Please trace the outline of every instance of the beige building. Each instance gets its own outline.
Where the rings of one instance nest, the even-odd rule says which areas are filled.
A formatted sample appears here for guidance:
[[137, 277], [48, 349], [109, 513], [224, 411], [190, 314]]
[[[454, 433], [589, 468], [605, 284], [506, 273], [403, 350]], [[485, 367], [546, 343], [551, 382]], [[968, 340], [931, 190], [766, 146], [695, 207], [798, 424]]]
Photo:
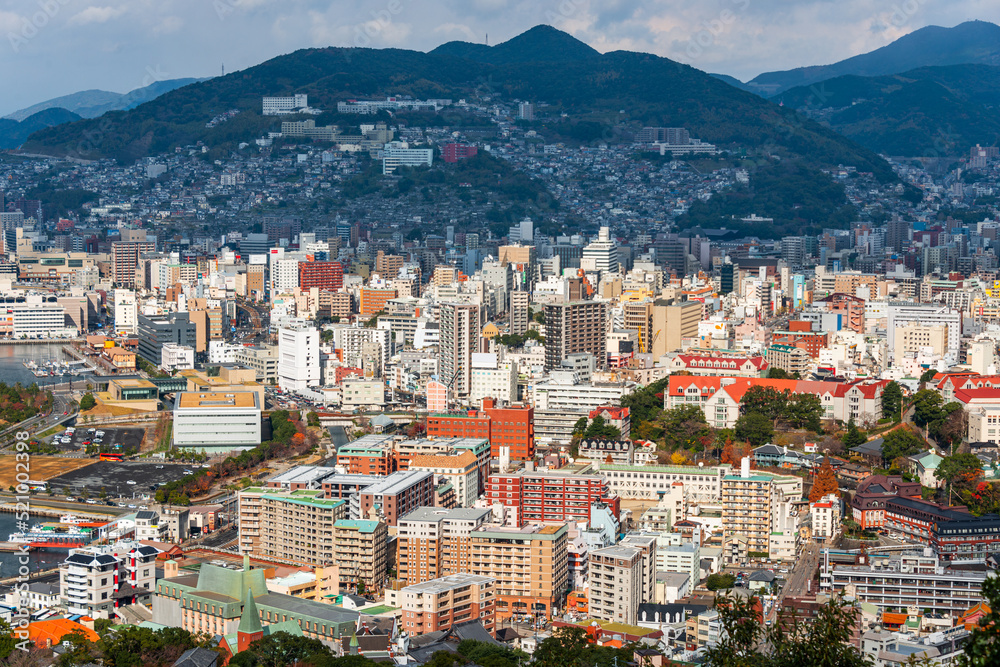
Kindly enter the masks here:
[[565, 524], [531, 525], [520, 528], [492, 525], [485, 525], [471, 533], [470, 573], [491, 577], [496, 580], [498, 618], [503, 619], [515, 614], [530, 614], [550, 618], [564, 602], [569, 587], [568, 566], [568, 528]]
[[491, 514], [491, 510], [478, 508], [452, 509], [421, 507], [400, 519], [397, 524], [397, 578], [404, 585], [414, 584], [453, 574], [469, 571], [472, 532], [482, 526]]
[[912, 323], [905, 326], [899, 327], [895, 331], [893, 355], [895, 365], [901, 365], [904, 359], [915, 357], [919, 352], [929, 350], [932, 354], [945, 355], [948, 350], [948, 325], [927, 325]]
[[469, 450], [456, 452], [437, 454], [419, 454], [412, 457], [408, 469], [434, 473], [436, 481], [445, 478], [451, 482], [455, 490], [456, 502], [459, 507], [471, 507], [479, 497], [479, 467], [476, 455]]
[[698, 338], [698, 323], [702, 320], [703, 304], [698, 301], [690, 301], [675, 303], [656, 301], [652, 307], [651, 320], [651, 336], [649, 350], [653, 354], [653, 359], [657, 359], [668, 352], [682, 350], [682, 340], [686, 338]]
[[652, 598], [644, 599], [642, 587], [643, 581], [643, 554], [638, 548], [617, 545], [591, 551], [589, 555], [589, 578], [590, 584], [588, 600], [589, 615], [595, 619], [632, 625], [636, 625], [638, 605], [643, 602], [653, 602]]
[[340, 570], [341, 589], [362, 592], [360, 584], [364, 583], [364, 592], [378, 592], [384, 587], [387, 571], [387, 555], [388, 529], [386, 524], [380, 521], [343, 519], [334, 523], [334, 561]]
[[789, 345], [775, 344], [766, 348], [764, 356], [770, 367], [783, 369], [790, 374], [798, 373], [800, 377], [805, 377], [810, 365], [811, 358], [806, 350]]
[[301, 490], [286, 492], [260, 488], [249, 488], [239, 493], [239, 544], [241, 552], [264, 558], [271, 557], [311, 565], [325, 565], [337, 562], [337, 546], [335, 542], [335, 523], [347, 518], [348, 504], [343, 500], [325, 499], [321, 490]]
[[495, 631], [495, 581], [490, 577], [468, 574], [454, 574], [448, 576], [408, 586], [396, 592], [394, 605], [401, 608], [401, 629], [413, 636], [449, 629], [455, 625], [478, 620], [491, 636]]

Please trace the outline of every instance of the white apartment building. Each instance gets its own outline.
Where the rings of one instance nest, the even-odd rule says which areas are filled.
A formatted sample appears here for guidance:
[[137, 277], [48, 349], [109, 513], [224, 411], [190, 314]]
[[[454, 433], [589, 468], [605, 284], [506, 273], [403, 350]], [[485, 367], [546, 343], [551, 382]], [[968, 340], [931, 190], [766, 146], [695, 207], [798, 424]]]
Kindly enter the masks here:
[[841, 500], [836, 496], [831, 494], [822, 498], [820, 502], [810, 503], [810, 513], [812, 520], [812, 535], [814, 539], [823, 540], [834, 539], [840, 534], [841, 522]]
[[136, 295], [133, 291], [124, 289], [115, 289], [113, 294], [112, 305], [114, 320], [114, 332], [121, 334], [136, 334], [138, 330], [138, 323], [137, 319], [138, 313], [137, 306]]
[[237, 363], [238, 353], [245, 348], [241, 345], [229, 343], [221, 340], [212, 340], [208, 342], [208, 353], [209, 363], [216, 364], [228, 364]]
[[178, 447], [187, 447], [195, 450], [224, 451], [252, 449], [261, 443], [261, 406], [256, 391], [242, 392], [179, 392], [175, 401], [173, 435], [173, 444]]
[[299, 259], [278, 259], [271, 262], [271, 278], [270, 287], [272, 296], [279, 294], [291, 293], [295, 288], [299, 287]]
[[590, 616], [595, 619], [634, 625], [637, 620], [638, 605], [646, 601], [643, 595], [643, 557], [640, 549], [624, 546], [611, 546], [589, 552], [589, 587], [588, 604]]
[[947, 327], [947, 335], [945, 361], [951, 364], [956, 364], [959, 360], [962, 318], [962, 314], [959, 310], [942, 306], [937, 304], [927, 304], [899, 301], [891, 301], [886, 305], [888, 348], [895, 351], [898, 331], [912, 324], [927, 326], [943, 325]]
[[86, 615], [96, 618], [113, 618], [116, 606], [138, 602], [138, 598], [146, 598], [154, 588], [156, 579], [155, 560], [160, 551], [154, 547], [142, 545], [137, 542], [119, 542], [113, 545], [93, 546], [71, 550], [65, 561], [60, 565], [60, 604], [66, 607], [68, 613]]
[[595, 461], [595, 469], [606, 478], [610, 492], [623, 498], [636, 499], [659, 499], [662, 494], [669, 494], [675, 484], [682, 484], [684, 495], [688, 502], [718, 502], [721, 497], [721, 483], [724, 476], [731, 473], [731, 466], [727, 465], [699, 468], [691, 466], [631, 466], [607, 464]]
[[283, 391], [297, 392], [319, 383], [321, 375], [319, 345], [319, 332], [315, 327], [301, 326], [293, 328], [279, 328], [278, 363], [278, 380]]
[[308, 98], [307, 94], [296, 94], [292, 96], [276, 97], [262, 97], [262, 116], [291, 114], [294, 110], [308, 108]]
[[689, 575], [693, 587], [700, 579], [701, 548], [697, 541], [671, 545], [658, 545], [656, 561], [656, 571], [661, 572], [675, 572]]
[[161, 360], [160, 367], [169, 372], [179, 370], [193, 369], [195, 352], [192, 347], [175, 343], [164, 343], [161, 352]]
[[385, 403], [385, 385], [382, 380], [362, 379], [345, 379], [342, 383], [342, 408], [346, 410], [363, 409], [376, 409], [382, 407]]
[[622, 396], [632, 392], [637, 385], [633, 382], [580, 384], [575, 382], [573, 372], [553, 371], [548, 379], [536, 383], [533, 388], [534, 406], [536, 410], [551, 410], [576, 413], [587, 413], [601, 406], [619, 406]]
[[473, 404], [479, 404], [482, 399], [491, 397], [507, 404], [517, 401], [517, 373], [510, 362], [499, 363], [495, 353], [473, 353], [471, 362], [472, 366], [470, 382], [469, 402]]
[[361, 359], [366, 349], [366, 344], [374, 344], [380, 346], [379, 356], [380, 362], [380, 368], [385, 369], [392, 354], [392, 330], [383, 328], [373, 328], [357, 326], [337, 326], [333, 328], [334, 338], [334, 347], [343, 350], [344, 364], [350, 366], [362, 367]]
[[424, 149], [409, 148], [407, 142], [391, 142], [385, 146], [383, 153], [383, 175], [392, 174], [400, 166], [412, 167], [423, 166], [431, 167], [433, 159], [433, 149], [428, 148]]
[[0, 305], [0, 332], [10, 332], [14, 338], [41, 338], [72, 337], [78, 335], [78, 329], [74, 326], [68, 326], [64, 307], [53, 303], [30, 302], [26, 303], [6, 304]]

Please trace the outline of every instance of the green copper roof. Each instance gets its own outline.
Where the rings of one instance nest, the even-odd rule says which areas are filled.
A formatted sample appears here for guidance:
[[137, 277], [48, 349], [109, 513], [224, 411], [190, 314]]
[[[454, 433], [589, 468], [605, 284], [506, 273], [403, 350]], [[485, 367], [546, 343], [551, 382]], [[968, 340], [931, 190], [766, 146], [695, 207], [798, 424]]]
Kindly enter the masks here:
[[260, 621], [259, 614], [252, 591], [253, 590], [247, 589], [247, 596], [238, 628], [238, 633], [245, 634], [251, 634], [262, 633], [263, 629]]

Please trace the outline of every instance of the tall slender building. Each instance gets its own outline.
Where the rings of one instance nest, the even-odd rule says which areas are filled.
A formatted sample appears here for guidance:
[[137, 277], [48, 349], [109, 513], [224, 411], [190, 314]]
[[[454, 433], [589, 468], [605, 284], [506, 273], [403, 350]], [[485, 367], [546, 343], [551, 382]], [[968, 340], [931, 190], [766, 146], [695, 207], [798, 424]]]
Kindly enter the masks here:
[[602, 366], [606, 356], [606, 307], [603, 302], [585, 301], [550, 304], [544, 306], [545, 326], [545, 369], [550, 370], [559, 366], [568, 355], [583, 352], [591, 352]]
[[471, 355], [478, 350], [477, 344], [481, 328], [480, 309], [479, 304], [457, 303], [443, 303], [440, 307], [440, 331], [439, 362], [441, 381], [452, 390], [455, 396], [468, 396], [471, 385]]

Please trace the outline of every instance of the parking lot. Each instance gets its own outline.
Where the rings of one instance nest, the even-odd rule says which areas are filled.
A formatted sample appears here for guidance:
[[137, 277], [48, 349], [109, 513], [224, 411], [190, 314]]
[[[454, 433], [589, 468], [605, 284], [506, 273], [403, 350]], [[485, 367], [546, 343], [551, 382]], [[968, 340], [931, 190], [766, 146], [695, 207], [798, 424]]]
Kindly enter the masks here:
[[142, 428], [120, 428], [88, 427], [84, 424], [76, 427], [73, 435], [59, 434], [52, 437], [50, 444], [63, 451], [83, 451], [87, 445], [99, 440], [99, 444], [108, 446], [108, 451], [123, 451], [129, 448], [134, 448], [138, 453], [145, 432]]
[[99, 497], [103, 489], [109, 499], [130, 498], [144, 494], [151, 497], [155, 492], [151, 487], [178, 479], [184, 476], [186, 470], [195, 470], [188, 465], [154, 461], [128, 462], [95, 461], [93, 464], [49, 479], [50, 487], [58, 494], [76, 496], [86, 491], [90, 497]]

